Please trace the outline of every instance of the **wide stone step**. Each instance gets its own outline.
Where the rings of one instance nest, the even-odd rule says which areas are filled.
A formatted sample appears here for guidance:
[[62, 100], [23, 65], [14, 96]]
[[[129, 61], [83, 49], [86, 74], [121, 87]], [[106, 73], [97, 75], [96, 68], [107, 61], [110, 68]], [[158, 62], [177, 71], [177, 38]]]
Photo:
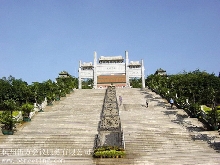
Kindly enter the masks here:
[[[202, 134], [209, 134], [209, 132], [193, 132], [188, 131], [187, 126], [193, 126], [198, 122], [190, 118], [184, 118], [181, 126], [175, 114], [181, 110], [171, 110], [164, 108], [165, 102], [162, 98], [147, 89], [143, 90], [139, 89], [116, 89], [117, 100], [120, 94], [123, 99], [123, 105], [119, 107], [120, 118], [124, 134], [125, 147], [127, 155], [121, 159], [112, 158], [106, 159], [93, 159], [91, 153], [93, 149], [95, 135], [99, 132], [97, 130], [104, 99], [105, 90], [76, 90], [66, 97], [61, 99], [61, 101], [55, 102], [53, 106], [49, 106], [42, 112], [35, 115], [31, 122], [24, 124], [13, 136], [6, 136], [0, 135], [0, 161], [2, 164], [35, 164], [27, 161], [36, 161], [41, 159], [41, 162], [34, 163], [36, 164], [52, 164], [50, 165], [62, 164], [93, 165], [91, 164], [108, 165], [116, 164], [125, 165], [131, 164], [133, 165], [178, 164], [219, 164], [219, 154], [214, 149], [210, 148], [206, 141], [198, 140], [193, 141], [191, 136]], [[149, 108], [144, 107], [146, 99], [149, 99]], [[24, 162], [17, 162], [19, 160]]]

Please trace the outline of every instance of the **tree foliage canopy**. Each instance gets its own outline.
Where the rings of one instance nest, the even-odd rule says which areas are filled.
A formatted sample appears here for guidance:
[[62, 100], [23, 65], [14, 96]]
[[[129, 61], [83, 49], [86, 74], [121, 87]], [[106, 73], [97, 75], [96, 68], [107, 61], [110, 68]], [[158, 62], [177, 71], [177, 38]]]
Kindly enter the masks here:
[[4, 110], [7, 109], [5, 105], [8, 100], [8, 103], [11, 99], [20, 108], [23, 104], [30, 103], [30, 104], [37, 103], [41, 104], [45, 99], [45, 97], [47, 97], [51, 99], [53, 99], [57, 96], [66, 95], [64, 94], [70, 93], [71, 90], [78, 87], [77, 83], [79, 79], [72, 77], [72, 76], [68, 74], [70, 76], [63, 78], [57, 77], [56, 81], [48, 80], [41, 83], [39, 82], [34, 82], [30, 85], [26, 82], [21, 79], [17, 79], [12, 76], [7, 77], [9, 78], [3, 77], [0, 81], [0, 110]]

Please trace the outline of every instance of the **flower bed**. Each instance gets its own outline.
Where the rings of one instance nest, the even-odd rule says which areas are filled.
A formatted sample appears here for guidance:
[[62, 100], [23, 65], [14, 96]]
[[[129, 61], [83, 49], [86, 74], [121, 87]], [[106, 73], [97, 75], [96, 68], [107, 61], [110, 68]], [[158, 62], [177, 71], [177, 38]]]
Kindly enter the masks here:
[[125, 156], [125, 152], [123, 148], [113, 147], [101, 147], [97, 149], [96, 148], [93, 154], [93, 157], [98, 158], [121, 158]]

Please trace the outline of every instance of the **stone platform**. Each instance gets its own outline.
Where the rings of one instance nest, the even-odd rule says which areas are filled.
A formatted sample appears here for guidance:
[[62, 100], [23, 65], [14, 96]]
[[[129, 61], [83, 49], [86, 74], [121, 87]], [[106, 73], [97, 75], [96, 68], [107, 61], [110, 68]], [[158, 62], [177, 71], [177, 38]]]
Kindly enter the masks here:
[[[50, 107], [49, 106], [42, 112], [36, 114], [31, 122], [25, 124], [13, 135], [0, 135], [0, 164], [29, 164], [56, 165], [60, 164], [71, 165], [75, 164], [80, 165], [111, 165], [115, 164], [124, 165], [130, 164], [134, 165], [183, 164], [206, 164], [214, 165], [220, 164], [220, 156], [219, 149], [220, 139], [217, 131], [206, 131], [198, 120], [194, 118], [189, 118], [183, 110], [179, 109], [170, 109], [165, 101], [154, 93], [147, 89], [116, 89], [117, 97], [122, 96], [123, 100], [122, 104], [119, 108], [120, 117], [123, 131], [124, 132], [125, 148], [127, 154], [125, 158], [94, 159], [91, 154], [94, 144], [95, 135], [99, 132], [97, 129], [100, 118], [100, 113], [102, 109], [105, 89], [87, 90], [82, 90], [76, 90], [65, 98]], [[147, 98], [149, 102], [149, 107], [144, 106]]]

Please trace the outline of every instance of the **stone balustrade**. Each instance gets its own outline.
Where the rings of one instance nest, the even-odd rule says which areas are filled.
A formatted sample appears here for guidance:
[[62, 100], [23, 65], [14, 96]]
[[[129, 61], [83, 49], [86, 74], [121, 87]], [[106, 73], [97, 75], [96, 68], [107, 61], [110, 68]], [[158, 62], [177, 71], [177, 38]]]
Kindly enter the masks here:
[[[34, 108], [32, 112], [31, 111], [29, 117], [32, 118], [36, 113], [36, 112], [40, 111], [40, 110], [45, 108], [47, 106], [47, 102], [46, 97], [45, 99], [40, 105], [36, 103], [34, 103]], [[17, 121], [19, 121], [23, 120], [22, 112], [20, 111], [17, 116], [16, 116], [13, 118]]]

